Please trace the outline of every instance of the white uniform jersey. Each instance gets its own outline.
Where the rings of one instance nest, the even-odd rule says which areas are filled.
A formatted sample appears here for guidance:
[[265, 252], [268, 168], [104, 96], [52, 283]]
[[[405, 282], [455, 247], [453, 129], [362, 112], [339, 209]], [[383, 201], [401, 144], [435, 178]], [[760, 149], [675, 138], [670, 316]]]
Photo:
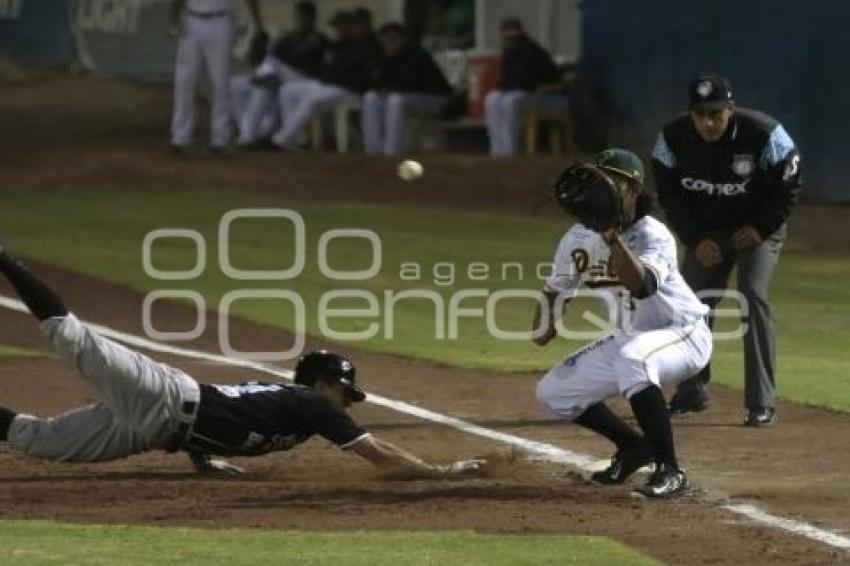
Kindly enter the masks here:
[[191, 12], [200, 13], [211, 13], [225, 11], [233, 11], [235, 8], [235, 4], [234, 0], [188, 0], [186, 5], [188, 10]]
[[617, 326], [641, 331], [688, 325], [705, 316], [709, 311], [708, 307], [701, 303], [679, 272], [675, 239], [667, 227], [661, 222], [650, 216], [645, 216], [637, 221], [620, 235], [627, 247], [643, 265], [654, 273], [658, 285], [657, 292], [644, 299], [635, 299], [621, 283], [610, 262], [610, 249], [600, 235], [579, 223], [575, 224], [563, 237], [556, 252], [552, 275], [547, 281], [546, 289], [573, 296], [582, 285], [612, 295], [619, 307]]

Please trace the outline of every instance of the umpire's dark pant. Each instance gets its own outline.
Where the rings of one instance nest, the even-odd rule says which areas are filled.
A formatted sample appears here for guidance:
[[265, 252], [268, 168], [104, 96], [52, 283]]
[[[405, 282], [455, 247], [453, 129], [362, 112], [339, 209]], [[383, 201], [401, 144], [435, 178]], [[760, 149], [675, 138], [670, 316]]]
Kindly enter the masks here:
[[[743, 321], [749, 326], [744, 338], [745, 404], [747, 408], [773, 408], [775, 404], [775, 364], [776, 358], [774, 317], [768, 299], [768, 292], [773, 273], [786, 238], [787, 226], [783, 225], [759, 246], [747, 251], [724, 250], [723, 260], [717, 266], [705, 267], [696, 259], [693, 248], [687, 248], [682, 268], [683, 277], [695, 292], [710, 290], [721, 291], [726, 289], [732, 269], [737, 267], [737, 289], [746, 300], [749, 314]], [[709, 383], [711, 370], [709, 365], [700, 373], [679, 385], [679, 393], [686, 396], [697, 383]], [[703, 297], [703, 302], [713, 309], [720, 300], [720, 296]], [[709, 325], [713, 328], [714, 318], [712, 314], [709, 319]]]

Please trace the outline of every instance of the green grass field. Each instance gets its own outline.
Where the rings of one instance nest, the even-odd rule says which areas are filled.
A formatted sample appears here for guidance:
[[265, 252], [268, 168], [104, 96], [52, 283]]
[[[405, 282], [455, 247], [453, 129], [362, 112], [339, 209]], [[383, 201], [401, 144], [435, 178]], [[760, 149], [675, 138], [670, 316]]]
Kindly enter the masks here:
[[336, 564], [372, 566], [421, 565], [505, 566], [526, 565], [649, 565], [657, 563], [611, 540], [597, 537], [569, 536], [484, 535], [467, 532], [436, 533], [368, 532], [328, 533], [247, 530], [206, 530], [202, 529], [81, 525], [74, 525], [37, 521], [0, 521], [0, 563], [7, 565], [76, 565], [115, 564], [118, 556], [122, 565], [196, 565], [285, 564], [298, 566]]
[[[342, 203], [293, 202], [284, 198], [228, 191], [134, 191], [126, 188], [113, 191], [54, 190], [47, 198], [34, 199], [31, 192], [6, 192], [0, 215], [1, 230], [15, 252], [144, 290], [186, 288], [201, 292], [210, 308], [217, 309], [223, 294], [239, 288], [280, 288], [298, 291], [305, 299], [307, 333], [322, 335], [315, 308], [321, 294], [334, 289], [357, 289], [376, 293], [378, 317], [364, 316], [330, 321], [336, 331], [363, 331], [376, 324], [377, 336], [355, 344], [361, 348], [462, 366], [501, 370], [544, 370], [581, 344], [562, 340], [541, 351], [525, 341], [502, 341], [488, 335], [482, 320], [460, 319], [457, 339], [435, 339], [435, 304], [425, 299], [401, 299], [394, 308], [394, 338], [385, 337], [388, 327], [382, 315], [387, 306], [383, 292], [422, 289], [437, 294], [447, 304], [460, 290], [539, 289], [543, 283], [534, 274], [535, 265], [549, 261], [566, 226], [552, 219], [441, 210]], [[850, 380], [846, 375], [850, 354], [844, 344], [850, 343], [850, 291], [844, 282], [850, 279], [850, 262], [842, 258], [809, 257], [788, 251], [782, 258], [772, 293], [780, 328], [779, 389], [787, 399], [850, 411]], [[298, 211], [305, 219], [307, 239], [304, 270], [298, 277], [285, 281], [232, 281], [218, 268], [218, 226], [221, 216], [230, 209], [254, 207], [288, 208]], [[149, 231], [159, 228], [187, 228], [199, 231], [208, 243], [207, 266], [201, 277], [192, 281], [157, 281], [144, 275], [141, 258], [142, 239]], [[383, 260], [378, 275], [364, 281], [334, 281], [319, 273], [316, 244], [324, 231], [341, 228], [369, 228], [378, 234], [382, 243]], [[293, 261], [292, 231], [285, 221], [264, 219], [235, 221], [231, 236], [231, 260], [236, 268], [261, 270], [286, 269]], [[287, 329], [294, 327], [293, 309], [262, 300], [235, 301], [230, 312], [243, 318]], [[338, 270], [366, 269], [371, 263], [371, 246], [364, 240], [340, 240], [329, 247], [329, 265]], [[159, 241], [154, 248], [153, 263], [159, 269], [190, 269], [195, 262], [194, 244], [184, 238]], [[715, 355], [716, 381], [738, 387], [743, 385], [739, 342], [718, 342]], [[495, 319], [503, 330], [526, 330], [530, 324], [531, 298], [499, 301]], [[489, 265], [490, 275], [486, 282], [472, 279], [466, 269], [475, 261]], [[421, 269], [419, 280], [401, 280], [402, 265], [417, 261]], [[332, 302], [335, 308], [363, 308], [368, 305], [362, 299]], [[484, 307], [485, 299], [472, 297], [459, 302], [461, 308]], [[452, 285], [439, 284], [449, 276], [448, 266], [443, 261], [456, 265]], [[502, 266], [516, 263], [522, 265], [522, 278], [513, 266], [503, 279]], [[568, 319], [568, 325], [584, 327], [574, 312]]]
[[0, 344], [0, 360], [6, 359], [17, 358], [49, 357], [53, 357], [51, 353], [46, 352], [36, 351], [20, 348], [14, 346], [4, 345]]

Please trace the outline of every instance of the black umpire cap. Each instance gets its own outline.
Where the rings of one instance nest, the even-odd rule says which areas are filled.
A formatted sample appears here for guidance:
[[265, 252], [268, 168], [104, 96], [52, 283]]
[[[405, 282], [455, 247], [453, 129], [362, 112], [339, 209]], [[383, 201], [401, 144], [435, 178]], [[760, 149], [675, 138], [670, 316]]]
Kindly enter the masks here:
[[732, 90], [730, 82], [724, 76], [717, 74], [703, 74], [696, 77], [690, 82], [689, 89], [689, 108], [692, 110], [704, 110], [717, 111], [726, 108], [733, 100]]
[[360, 402], [365, 400], [366, 394], [356, 383], [356, 369], [354, 365], [347, 357], [324, 350], [316, 350], [301, 357], [295, 369], [295, 376], [294, 380], [296, 384], [312, 387], [319, 381], [331, 384], [338, 383], [342, 385], [351, 402]]

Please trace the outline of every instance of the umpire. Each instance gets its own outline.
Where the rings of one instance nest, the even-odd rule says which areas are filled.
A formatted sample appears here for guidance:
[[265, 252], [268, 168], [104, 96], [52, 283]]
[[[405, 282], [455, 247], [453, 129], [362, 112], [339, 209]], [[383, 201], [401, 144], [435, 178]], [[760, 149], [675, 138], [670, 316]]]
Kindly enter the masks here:
[[[780, 123], [766, 114], [735, 106], [729, 80], [716, 74], [697, 76], [689, 85], [689, 112], [676, 117], [662, 129], [652, 153], [655, 178], [660, 202], [668, 221], [686, 248], [682, 274], [695, 292], [703, 293], [703, 301], [712, 308], [720, 301], [719, 295], [726, 287], [733, 268], [737, 268], [737, 287], [745, 299], [748, 313], [744, 345], [746, 426], [769, 426], [775, 423], [775, 330], [772, 310], [768, 300], [769, 285], [786, 237], [787, 222], [801, 193], [800, 174], [800, 156], [794, 143]], [[671, 415], [682, 415], [707, 409], [710, 369], [708, 365], [699, 375], [681, 383], [670, 403]]]

